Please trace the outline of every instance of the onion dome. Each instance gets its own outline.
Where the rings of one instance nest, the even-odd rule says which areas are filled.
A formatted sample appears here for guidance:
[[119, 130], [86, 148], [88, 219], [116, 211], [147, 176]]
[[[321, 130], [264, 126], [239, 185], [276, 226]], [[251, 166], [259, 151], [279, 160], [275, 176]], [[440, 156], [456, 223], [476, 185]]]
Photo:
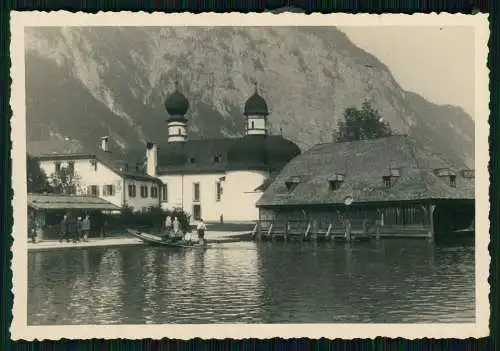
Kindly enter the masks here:
[[178, 83], [176, 81], [176, 88], [174, 92], [168, 96], [165, 102], [165, 107], [171, 118], [182, 117], [184, 116], [189, 108], [189, 103], [186, 97], [179, 91], [178, 87]]
[[257, 88], [256, 86], [254, 94], [246, 101], [244, 108], [244, 115], [248, 116], [251, 115], [267, 116], [269, 114], [268, 111], [268, 107], [266, 102], [258, 93]]

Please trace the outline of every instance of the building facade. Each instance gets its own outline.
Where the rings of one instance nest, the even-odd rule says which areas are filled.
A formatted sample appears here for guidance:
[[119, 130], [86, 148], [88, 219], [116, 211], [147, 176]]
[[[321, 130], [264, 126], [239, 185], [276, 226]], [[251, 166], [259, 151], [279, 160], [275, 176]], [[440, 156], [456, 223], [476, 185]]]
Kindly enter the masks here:
[[259, 215], [261, 221], [303, 222], [311, 224], [311, 232], [324, 232], [328, 226], [332, 232], [344, 233], [347, 218], [359, 230], [377, 229], [381, 235], [432, 236], [436, 233], [447, 233], [473, 225], [475, 213], [474, 198], [474, 171], [462, 165], [453, 164], [442, 156], [418, 146], [407, 136], [392, 136], [383, 139], [322, 144], [316, 146], [292, 160], [279, 174], [258, 201]]
[[126, 159], [120, 151], [110, 149], [109, 138], [104, 137], [96, 148], [91, 150], [83, 147], [76, 141], [68, 140], [34, 142], [28, 143], [28, 154], [36, 160], [51, 182], [53, 178], [59, 179], [63, 177], [69, 186], [66, 190], [67, 195], [82, 195], [99, 197], [119, 207], [129, 206], [136, 211], [142, 211], [152, 207], [160, 206], [162, 187], [161, 183], [158, 179], [148, 176], [144, 171], [144, 161], [139, 158], [135, 160]]
[[202, 139], [194, 140], [187, 139], [189, 102], [176, 85], [175, 91], [166, 98], [165, 107], [168, 113], [167, 144], [148, 143], [147, 148], [146, 170], [149, 176], [159, 178], [163, 185], [161, 206], [166, 209], [181, 208], [192, 216], [193, 220], [218, 221], [254, 221], [258, 219], [257, 201], [262, 194], [261, 185], [275, 172], [279, 171], [287, 162], [300, 153], [300, 149], [292, 142], [279, 135], [269, 135], [267, 118], [269, 113], [266, 101], [259, 94], [256, 87], [254, 94], [246, 101], [244, 109], [245, 123], [244, 137], [236, 138]]

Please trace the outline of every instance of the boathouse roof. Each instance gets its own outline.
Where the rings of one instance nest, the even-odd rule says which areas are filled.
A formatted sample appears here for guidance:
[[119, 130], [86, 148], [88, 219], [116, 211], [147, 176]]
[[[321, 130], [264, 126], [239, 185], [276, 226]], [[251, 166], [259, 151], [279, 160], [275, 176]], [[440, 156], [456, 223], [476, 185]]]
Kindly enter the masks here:
[[[257, 203], [259, 207], [274, 206], [343, 204], [347, 197], [352, 197], [355, 203], [405, 201], [431, 199], [474, 199], [474, 170], [467, 169], [464, 165], [454, 164], [441, 155], [433, 153], [419, 146], [408, 136], [392, 136], [375, 140], [320, 144], [301, 154], [288, 163], [263, 194]], [[300, 179], [293, 186], [289, 186], [289, 179]]]
[[84, 196], [70, 196], [47, 194], [28, 194], [28, 206], [36, 210], [72, 210], [70, 209], [79, 210], [105, 210], [116, 211], [121, 209], [110, 202], [98, 197]]
[[97, 160], [101, 162], [116, 173], [126, 178], [130, 178], [138, 180], [158, 181], [157, 179], [146, 174], [144, 169], [145, 159], [145, 150], [134, 152], [110, 145], [106, 151], [102, 150], [97, 144], [95, 147], [84, 147], [79, 141], [70, 139], [71, 140], [55, 140], [33, 141], [27, 143], [27, 153], [36, 159], [41, 160], [71, 160], [82, 159]]

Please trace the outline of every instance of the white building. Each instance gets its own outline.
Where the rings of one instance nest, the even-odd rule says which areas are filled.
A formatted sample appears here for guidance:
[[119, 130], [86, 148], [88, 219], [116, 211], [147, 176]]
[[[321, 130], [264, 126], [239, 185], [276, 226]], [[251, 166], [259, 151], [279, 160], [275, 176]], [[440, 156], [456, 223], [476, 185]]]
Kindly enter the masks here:
[[167, 142], [163, 145], [148, 142], [146, 156], [146, 171], [149, 176], [160, 178], [164, 188], [161, 206], [166, 209], [181, 208], [192, 215], [193, 220], [202, 218], [206, 221], [253, 221], [259, 219], [256, 203], [262, 194], [264, 184], [272, 174], [281, 170], [285, 164], [300, 153], [300, 149], [292, 142], [278, 135], [269, 135], [267, 118], [268, 114], [267, 104], [257, 91], [247, 100], [244, 110], [246, 120], [244, 137], [231, 138], [188, 140], [188, 121], [186, 114], [189, 108], [189, 102], [176, 86], [176, 90], [165, 100], [165, 106], [169, 116], [167, 128]]
[[38, 161], [42, 170], [46, 173], [50, 181], [51, 175], [66, 167], [75, 177], [74, 183], [76, 187], [69, 192], [78, 195], [86, 195], [100, 197], [119, 207], [128, 206], [137, 211], [160, 206], [161, 196], [161, 182], [156, 178], [147, 175], [144, 171], [144, 156], [134, 158], [124, 154], [119, 150], [111, 150], [108, 137], [102, 137], [100, 145], [91, 150], [82, 147], [77, 141], [71, 140], [36, 141], [27, 143], [29, 155]]

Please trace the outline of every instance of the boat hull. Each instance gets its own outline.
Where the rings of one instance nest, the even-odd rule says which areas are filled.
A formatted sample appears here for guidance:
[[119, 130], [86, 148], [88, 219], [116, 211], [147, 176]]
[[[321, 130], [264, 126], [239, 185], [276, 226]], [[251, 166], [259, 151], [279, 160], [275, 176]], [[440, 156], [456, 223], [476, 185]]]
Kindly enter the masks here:
[[161, 237], [157, 235], [147, 233], [138, 231], [137, 230], [127, 229], [130, 234], [140, 239], [144, 242], [151, 245], [157, 246], [161, 246], [177, 248], [204, 248], [208, 245], [196, 244], [188, 244], [180, 241], [178, 242], [174, 242], [170, 240], [165, 240]]

